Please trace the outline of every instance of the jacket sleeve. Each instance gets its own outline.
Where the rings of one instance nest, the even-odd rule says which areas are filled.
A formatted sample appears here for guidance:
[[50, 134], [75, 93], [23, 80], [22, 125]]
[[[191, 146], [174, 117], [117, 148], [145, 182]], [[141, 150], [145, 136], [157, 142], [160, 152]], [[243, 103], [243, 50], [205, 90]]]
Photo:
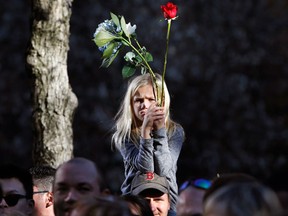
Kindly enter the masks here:
[[130, 141], [125, 143], [125, 144], [124, 148], [121, 148], [120, 151], [126, 166], [132, 166], [134, 170], [138, 170], [143, 173], [150, 171], [150, 172], [154, 172], [153, 151], [153, 139], [146, 139], [140, 138], [140, 144], [138, 148], [134, 143]]
[[168, 139], [165, 127], [157, 131], [155, 131], [154, 136], [154, 162], [155, 173], [156, 173], [161, 176], [165, 176], [169, 178], [171, 174], [172, 173], [176, 172], [177, 163], [184, 140], [184, 132], [182, 127], [178, 126], [175, 130], [174, 134], [173, 134], [169, 140]]

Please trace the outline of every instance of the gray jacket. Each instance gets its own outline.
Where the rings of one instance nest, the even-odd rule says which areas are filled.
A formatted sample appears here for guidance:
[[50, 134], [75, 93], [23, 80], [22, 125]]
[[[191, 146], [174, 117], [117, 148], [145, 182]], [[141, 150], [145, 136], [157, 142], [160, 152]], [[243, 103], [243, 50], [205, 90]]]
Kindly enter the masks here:
[[130, 141], [126, 142], [124, 147], [120, 149], [123, 158], [125, 171], [125, 179], [121, 187], [122, 194], [130, 193], [131, 189], [131, 183], [133, 179], [137, 172], [145, 173], [149, 171], [150, 172], [154, 172], [160, 176], [165, 176], [167, 179], [170, 185], [171, 209], [176, 211], [176, 205], [178, 194], [178, 188], [176, 179], [177, 163], [178, 158], [184, 141], [184, 132], [182, 126], [177, 126], [176, 130], [169, 140], [167, 136], [166, 130], [167, 129], [163, 128], [153, 133], [153, 138], [147, 139], [140, 138], [140, 146], [138, 147]]

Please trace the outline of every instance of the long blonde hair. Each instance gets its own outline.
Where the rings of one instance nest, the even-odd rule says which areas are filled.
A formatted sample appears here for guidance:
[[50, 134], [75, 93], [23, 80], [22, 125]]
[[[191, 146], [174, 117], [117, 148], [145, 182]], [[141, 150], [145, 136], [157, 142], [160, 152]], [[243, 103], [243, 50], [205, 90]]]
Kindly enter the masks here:
[[[132, 105], [131, 106], [133, 97], [139, 88], [146, 85], [152, 85], [152, 80], [150, 75], [151, 74], [147, 73], [142, 75], [137, 76], [129, 82], [129, 84], [124, 98], [122, 102], [119, 110], [115, 117], [116, 122], [114, 130], [115, 131], [112, 137], [112, 148], [116, 147], [116, 148], [120, 149], [125, 141], [126, 139], [130, 139], [135, 145], [139, 145], [140, 130], [137, 126], [135, 116], [133, 112]], [[175, 130], [176, 123], [170, 119], [170, 96], [166, 85], [164, 81], [164, 107], [166, 115], [165, 119], [165, 123], [168, 133], [169, 138]], [[156, 74], [156, 79], [159, 91], [161, 90], [162, 82], [162, 77], [158, 74]]]

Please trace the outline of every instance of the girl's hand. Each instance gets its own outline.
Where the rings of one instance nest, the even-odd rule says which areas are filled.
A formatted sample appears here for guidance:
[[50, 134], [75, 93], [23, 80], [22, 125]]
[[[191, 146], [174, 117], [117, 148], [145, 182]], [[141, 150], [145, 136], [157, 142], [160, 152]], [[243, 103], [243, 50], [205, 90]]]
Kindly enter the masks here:
[[144, 138], [151, 138], [150, 134], [152, 131], [153, 130], [157, 130], [161, 128], [165, 127], [165, 116], [164, 107], [160, 107], [156, 105], [156, 101], [155, 103], [152, 103], [148, 109], [144, 117], [144, 119], [142, 125], [141, 136]]

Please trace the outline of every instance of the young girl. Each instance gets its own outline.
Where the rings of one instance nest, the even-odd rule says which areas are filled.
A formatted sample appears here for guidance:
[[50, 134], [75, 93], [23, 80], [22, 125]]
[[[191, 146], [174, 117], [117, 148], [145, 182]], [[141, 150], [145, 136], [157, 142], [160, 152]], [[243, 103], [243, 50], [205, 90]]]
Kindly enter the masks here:
[[[116, 116], [116, 120], [115, 131], [112, 137], [112, 142], [121, 153], [124, 162], [125, 172], [125, 179], [121, 187], [122, 194], [126, 194], [130, 193], [131, 186], [131, 182], [137, 172], [145, 173], [148, 172], [154, 172], [159, 175], [166, 177], [170, 185], [171, 209], [176, 212], [176, 206], [178, 190], [176, 179], [177, 162], [182, 146], [184, 139], [184, 130], [180, 125], [171, 120], [169, 113], [170, 101], [170, 96], [165, 83], [164, 90], [165, 98], [163, 107], [157, 106], [150, 73], [148, 73], [136, 77], [132, 79], [129, 85], [119, 111]], [[158, 86], [161, 88], [161, 76], [156, 74]]]

